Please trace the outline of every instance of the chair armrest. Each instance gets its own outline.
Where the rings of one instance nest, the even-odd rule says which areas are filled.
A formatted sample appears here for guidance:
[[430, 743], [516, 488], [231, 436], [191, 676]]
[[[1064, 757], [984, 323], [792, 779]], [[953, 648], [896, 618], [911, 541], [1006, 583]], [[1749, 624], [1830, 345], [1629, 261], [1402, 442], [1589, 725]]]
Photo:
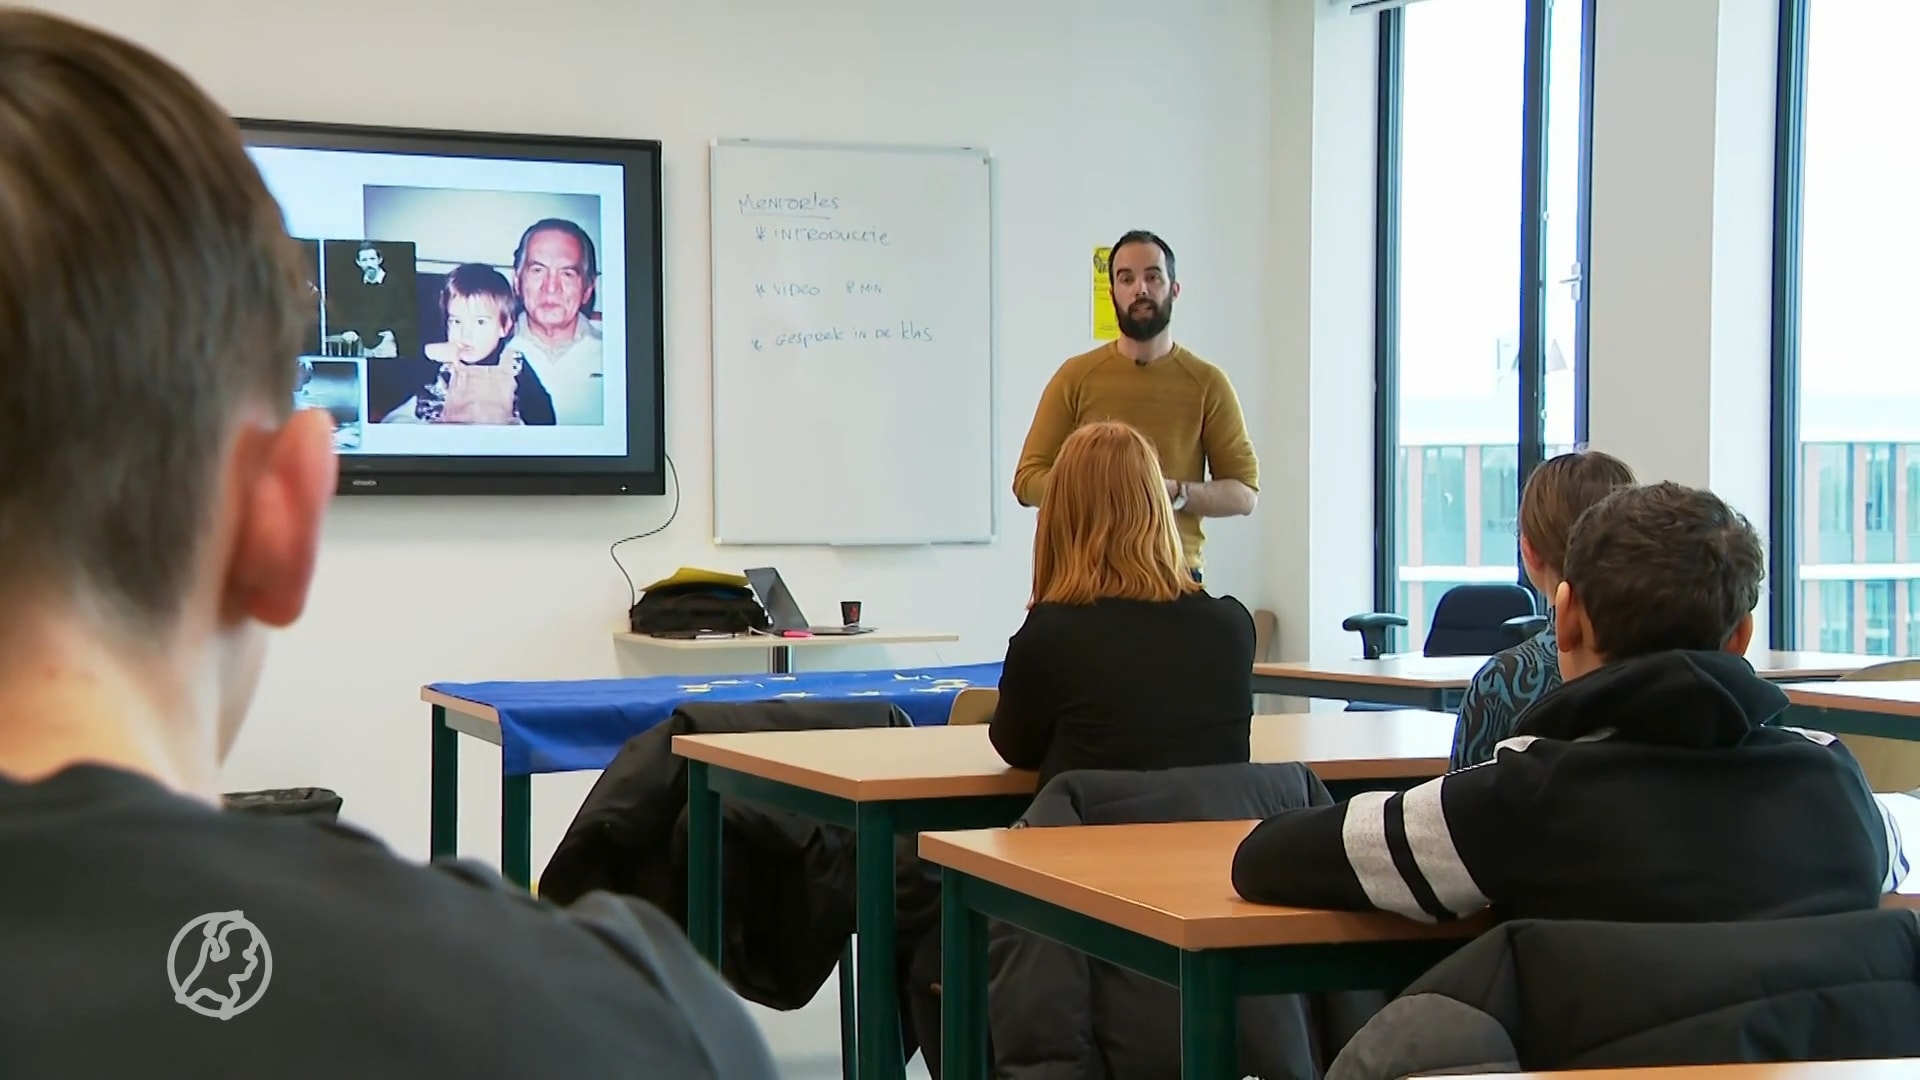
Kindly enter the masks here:
[[1503, 626], [1510, 634], [1516, 644], [1530, 639], [1544, 630], [1548, 624], [1548, 617], [1539, 614], [1512, 617], [1504, 621]]
[[1408, 620], [1402, 615], [1384, 612], [1354, 614], [1342, 622], [1342, 629], [1360, 634], [1363, 648], [1363, 658], [1370, 660], [1380, 658], [1387, 650], [1389, 629], [1408, 626]]
[[1388, 628], [1405, 627], [1409, 624], [1406, 617], [1395, 613], [1379, 612], [1351, 615], [1342, 622], [1343, 630], [1365, 634], [1368, 630], [1384, 630]]

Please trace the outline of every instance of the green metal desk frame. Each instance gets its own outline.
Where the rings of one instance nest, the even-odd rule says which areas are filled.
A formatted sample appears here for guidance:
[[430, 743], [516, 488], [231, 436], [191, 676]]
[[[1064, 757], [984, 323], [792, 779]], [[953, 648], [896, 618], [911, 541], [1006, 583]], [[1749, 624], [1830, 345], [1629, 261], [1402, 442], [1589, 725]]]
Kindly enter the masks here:
[[1190, 1080], [1239, 1080], [1236, 1001], [1239, 996], [1363, 990], [1399, 990], [1471, 939], [1467, 938], [1185, 950], [949, 868], [942, 868], [942, 1014], [944, 1080], [979, 1080], [988, 1076], [987, 983], [987, 918], [998, 919], [1104, 961], [1174, 987], [1180, 994], [1182, 1076]]
[[[850, 1032], [844, 1011], [842, 1025], [843, 1071], [865, 1080], [896, 1080], [905, 1073], [895, 953], [894, 837], [927, 831], [1003, 827], [1015, 821], [1031, 802], [1031, 795], [857, 802], [703, 762], [688, 759], [688, 930], [694, 949], [717, 968], [721, 959], [721, 805], [726, 796], [802, 815], [851, 830], [856, 844], [856, 938], [854, 1021]], [[843, 1006], [847, 980], [842, 976]]]
[[[503, 743], [499, 726], [436, 704], [431, 707], [430, 854], [437, 859], [457, 855], [459, 735], [466, 734], [498, 747]], [[501, 778], [501, 871], [504, 878], [520, 886], [531, 888], [531, 775], [508, 776], [503, 771]]]

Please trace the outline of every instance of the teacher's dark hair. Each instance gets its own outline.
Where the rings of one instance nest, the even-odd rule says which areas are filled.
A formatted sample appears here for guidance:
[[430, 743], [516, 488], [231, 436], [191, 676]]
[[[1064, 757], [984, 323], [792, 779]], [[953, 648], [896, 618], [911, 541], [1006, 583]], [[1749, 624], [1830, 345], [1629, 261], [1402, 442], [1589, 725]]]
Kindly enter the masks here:
[[302, 330], [311, 316], [312, 299], [282, 216], [226, 111], [177, 70], [124, 39], [32, 10], [0, 6], [0, 338], [8, 355], [0, 387], [0, 597], [30, 589], [56, 591], [133, 631], [165, 625], [183, 603], [217, 499], [223, 451], [245, 409], [290, 415]]
[[1113, 274], [1113, 260], [1124, 246], [1139, 243], [1151, 243], [1158, 247], [1165, 257], [1168, 281], [1178, 280], [1175, 269], [1175, 256], [1169, 244], [1157, 234], [1147, 230], [1130, 230], [1121, 236], [1111, 247], [1108, 262], [1110, 282]]

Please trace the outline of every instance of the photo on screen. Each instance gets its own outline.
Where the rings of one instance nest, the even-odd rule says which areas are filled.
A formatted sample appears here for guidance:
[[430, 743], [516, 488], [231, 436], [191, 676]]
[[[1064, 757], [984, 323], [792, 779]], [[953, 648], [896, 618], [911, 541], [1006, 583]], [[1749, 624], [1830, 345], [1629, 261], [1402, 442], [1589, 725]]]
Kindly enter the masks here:
[[607, 422], [604, 321], [623, 314], [605, 309], [601, 292], [602, 206], [598, 195], [380, 185], [364, 187], [364, 222], [369, 235], [407, 236], [414, 249], [415, 320], [422, 334], [419, 364], [370, 367], [370, 413], [382, 423], [516, 424], [597, 427]]
[[415, 302], [415, 244], [398, 240], [326, 238], [321, 240], [323, 355], [388, 359], [419, 356], [422, 342]]
[[317, 409], [326, 411], [332, 418], [334, 429], [333, 441], [336, 451], [356, 450], [360, 447], [364, 432], [364, 381], [362, 375], [362, 361], [325, 357], [301, 357], [294, 396], [294, 409]]

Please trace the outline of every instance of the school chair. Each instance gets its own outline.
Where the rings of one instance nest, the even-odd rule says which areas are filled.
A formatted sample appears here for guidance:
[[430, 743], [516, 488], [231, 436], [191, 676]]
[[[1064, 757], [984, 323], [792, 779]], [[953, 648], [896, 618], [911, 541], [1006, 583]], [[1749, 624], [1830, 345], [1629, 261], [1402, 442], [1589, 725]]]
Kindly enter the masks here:
[[[1920, 787], [1920, 744], [1910, 741], [1848, 734], [1837, 736], [1859, 762], [1873, 792], [1906, 792]], [[1869, 666], [1844, 675], [1839, 681], [1890, 681], [1920, 679], [1920, 659], [1901, 659]]]
[[[1421, 652], [1429, 657], [1489, 655], [1524, 641], [1545, 626], [1544, 617], [1539, 613], [1532, 593], [1519, 584], [1461, 584], [1446, 591], [1436, 607]], [[1343, 629], [1360, 634], [1364, 659], [1376, 659], [1386, 654], [1389, 631], [1409, 626], [1406, 616], [1390, 612], [1371, 612], [1350, 616], [1342, 622]]]
[[998, 688], [971, 687], [958, 691], [951, 705], [948, 726], [982, 724], [990, 722], [997, 705]]

